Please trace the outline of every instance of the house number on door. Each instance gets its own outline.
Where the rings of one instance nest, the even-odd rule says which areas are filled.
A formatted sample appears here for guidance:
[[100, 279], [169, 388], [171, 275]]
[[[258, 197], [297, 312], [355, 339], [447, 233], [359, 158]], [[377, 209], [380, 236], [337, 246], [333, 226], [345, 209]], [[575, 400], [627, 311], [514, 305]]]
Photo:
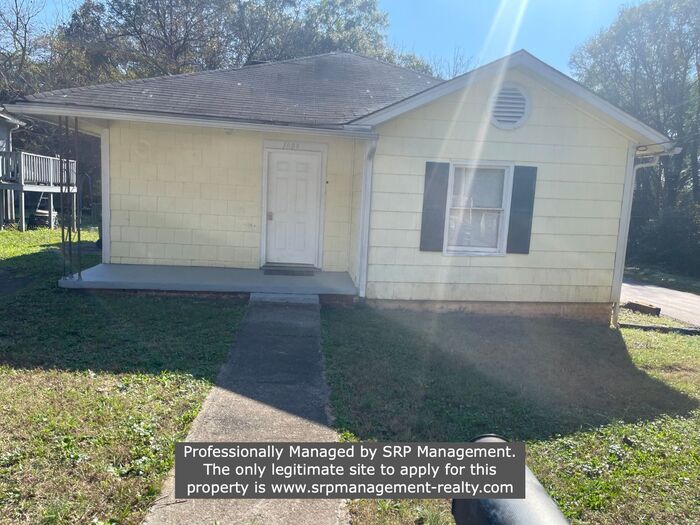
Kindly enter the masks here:
[[300, 146], [298, 142], [284, 142], [283, 147], [283, 149], [288, 150], [293, 150], [295, 151], [300, 149]]

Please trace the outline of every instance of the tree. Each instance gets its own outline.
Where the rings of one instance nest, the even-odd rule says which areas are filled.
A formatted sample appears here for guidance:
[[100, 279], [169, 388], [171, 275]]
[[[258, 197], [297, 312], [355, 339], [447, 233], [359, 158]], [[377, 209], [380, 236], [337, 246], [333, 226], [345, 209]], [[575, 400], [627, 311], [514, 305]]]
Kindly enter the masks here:
[[229, 60], [231, 65], [238, 66], [255, 61], [273, 61], [337, 51], [355, 52], [405, 66], [427, 74], [433, 73], [431, 67], [426, 61], [414, 54], [401, 52], [388, 45], [385, 32], [388, 24], [387, 14], [379, 9], [377, 0], [322, 0], [315, 2], [305, 2], [298, 0], [237, 0], [229, 4], [229, 15], [227, 26], [229, 33]]
[[698, 126], [697, 78], [700, 67], [700, 4], [695, 0], [655, 0], [636, 7], [622, 9], [614, 23], [578, 49], [571, 58], [570, 64], [575, 76], [587, 86], [651, 126], [683, 144], [685, 151], [683, 156], [665, 160], [656, 180], [651, 186], [659, 191], [658, 198], [661, 206], [674, 207], [688, 183], [695, 181], [694, 191], [697, 198], [700, 189], [697, 185], [697, 164], [693, 173], [687, 167], [692, 159], [697, 163], [697, 141], [693, 142], [692, 137]]
[[[70, 71], [76, 67], [81, 70], [80, 74], [68, 76], [80, 80], [89, 80], [90, 74], [97, 78], [136, 77], [181, 73], [228, 67], [239, 67], [254, 61], [271, 61], [335, 51], [351, 51], [413, 67], [423, 72], [431, 72], [431, 66], [415, 54], [398, 52], [388, 45], [386, 40], [387, 14], [379, 9], [377, 0], [160, 0], [86, 0], [74, 12], [69, 22], [53, 31], [48, 48], [54, 62], [66, 58], [61, 71]], [[61, 73], [49, 72], [54, 83], [62, 84]]]
[[439, 56], [430, 58], [429, 63], [435, 75], [441, 78], [450, 79], [468, 72], [473, 66], [473, 57], [467, 55], [464, 49], [460, 47], [455, 47], [452, 56], [448, 58]]
[[273, 61], [334, 51], [352, 51], [410, 67], [426, 74], [432, 74], [432, 65], [413, 53], [403, 53], [389, 46], [386, 38], [387, 14], [379, 9], [377, 0], [84, 0], [65, 22], [43, 29], [36, 23], [43, 5], [39, 0], [0, 0], [0, 61], [0, 103], [26, 93], [133, 78], [176, 74], [221, 68], [240, 67], [255, 61]]
[[0, 0], [0, 101], [14, 98], [17, 94], [32, 88], [31, 74], [32, 60], [37, 50], [40, 30], [38, 23], [38, 17], [44, 6], [37, 0]]
[[228, 3], [225, 25], [226, 37], [225, 49], [229, 67], [239, 67], [255, 61], [272, 61], [295, 57], [300, 44], [304, 13], [303, 5], [297, 0], [235, 0]]
[[304, 27], [303, 31], [308, 40], [303, 45], [310, 54], [314, 54], [337, 50], [353, 52], [373, 56], [382, 56], [387, 48], [385, 31], [388, 25], [388, 15], [379, 9], [377, 0], [322, 0], [314, 4], [310, 4], [305, 13]]
[[700, 134], [700, 3], [696, 0], [654, 0], [635, 7], [623, 8], [613, 24], [580, 47], [571, 57], [571, 67], [576, 77], [590, 88], [654, 128], [666, 134], [683, 148], [683, 155], [663, 158], [659, 168], [643, 170], [637, 178], [630, 231], [630, 258], [687, 272], [700, 272], [700, 211], [700, 178], [698, 162]]
[[56, 27], [46, 34], [42, 67], [43, 76], [42, 81], [45, 85], [42, 89], [75, 85], [88, 85], [118, 80], [132, 76], [128, 70], [128, 53], [115, 32], [107, 24], [105, 5], [93, 0], [85, 0], [71, 15], [67, 22]]
[[105, 14], [115, 37], [119, 38], [129, 54], [131, 65], [137, 76], [169, 75], [210, 68], [219, 66], [217, 52], [221, 50], [218, 41], [222, 31], [221, 3], [205, 0], [107, 0]]

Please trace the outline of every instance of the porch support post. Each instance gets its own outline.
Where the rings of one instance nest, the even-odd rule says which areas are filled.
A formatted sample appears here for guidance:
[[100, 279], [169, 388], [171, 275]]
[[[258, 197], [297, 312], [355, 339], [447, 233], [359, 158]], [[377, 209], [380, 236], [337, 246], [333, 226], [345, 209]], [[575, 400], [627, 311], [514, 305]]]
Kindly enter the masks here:
[[49, 214], [49, 226], [51, 230], [55, 229], [54, 210], [54, 200], [53, 193], [49, 193], [48, 196], [48, 200], [49, 206], [48, 204]]
[[358, 271], [358, 294], [363, 299], [366, 295], [368, 265], [369, 243], [370, 224], [372, 189], [373, 167], [373, 163], [377, 145], [377, 138], [367, 142], [366, 147], [363, 174], [361, 204], [360, 233]]
[[6, 191], [2, 189], [0, 189], [0, 230], [4, 229], [5, 215], [5, 198]]
[[71, 202], [72, 212], [71, 216], [72, 222], [71, 226], [73, 231], [76, 232], [77, 230], [77, 219], [76, 215], [77, 211], [77, 192], [73, 192]]
[[101, 228], [100, 235], [102, 243], [102, 263], [110, 263], [110, 253], [111, 249], [110, 240], [110, 146], [110, 132], [109, 128], [103, 128], [101, 132]]
[[25, 193], [22, 189], [19, 192], [19, 212], [20, 216], [19, 227], [20, 231], [26, 231], [25, 203]]

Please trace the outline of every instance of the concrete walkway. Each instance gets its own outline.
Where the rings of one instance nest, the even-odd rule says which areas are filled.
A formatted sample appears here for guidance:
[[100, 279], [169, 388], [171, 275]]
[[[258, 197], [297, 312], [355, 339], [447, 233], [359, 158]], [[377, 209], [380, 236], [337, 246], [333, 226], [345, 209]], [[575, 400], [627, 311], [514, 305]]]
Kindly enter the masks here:
[[[320, 318], [318, 300], [315, 296], [315, 304], [288, 304], [277, 302], [251, 302], [227, 362], [222, 368], [215, 387], [208, 396], [187, 437], [187, 441], [337, 441], [337, 434], [328, 427], [328, 390], [324, 380], [320, 344]], [[174, 500], [174, 477], [172, 472], [164, 485], [162, 493], [146, 519], [148, 525], [183, 524], [266, 524], [324, 525], [344, 523], [340, 500]]]
[[634, 281], [626, 281], [622, 284], [621, 304], [630, 301], [639, 301], [651, 304], [661, 308], [661, 314], [696, 326], [700, 326], [700, 296], [692, 293], [678, 291], [670, 289]]

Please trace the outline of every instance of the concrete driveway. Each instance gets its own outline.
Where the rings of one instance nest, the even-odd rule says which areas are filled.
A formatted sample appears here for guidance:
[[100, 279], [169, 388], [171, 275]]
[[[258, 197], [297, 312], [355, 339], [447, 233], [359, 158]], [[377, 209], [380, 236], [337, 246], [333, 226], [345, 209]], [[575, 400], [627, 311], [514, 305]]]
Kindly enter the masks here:
[[700, 327], [700, 296], [692, 293], [683, 292], [626, 279], [622, 286], [621, 304], [630, 301], [637, 301], [651, 304], [661, 308], [661, 314]]

